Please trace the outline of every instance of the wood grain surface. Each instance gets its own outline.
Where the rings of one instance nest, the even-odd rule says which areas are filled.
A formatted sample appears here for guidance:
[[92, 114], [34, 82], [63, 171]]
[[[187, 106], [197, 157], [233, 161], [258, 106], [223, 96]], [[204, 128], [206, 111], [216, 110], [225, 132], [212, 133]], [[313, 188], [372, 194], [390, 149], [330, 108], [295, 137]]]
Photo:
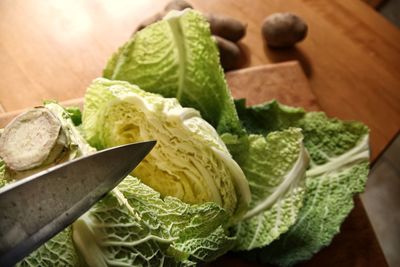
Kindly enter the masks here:
[[[251, 105], [258, 104], [274, 99], [288, 105], [304, 107], [306, 110], [313, 111], [320, 109], [316, 99], [309, 86], [307, 79], [302, 70], [298, 62], [288, 62], [286, 63], [274, 64], [243, 69], [227, 73], [227, 81], [234, 97], [237, 98], [247, 98], [247, 104]], [[361, 266], [387, 266], [386, 262], [364, 209], [362, 204], [357, 196], [355, 207], [341, 228], [341, 233], [336, 236], [331, 245], [321, 251], [310, 260], [300, 266]], [[252, 266], [267, 266], [247, 261], [234, 254], [228, 254], [214, 262], [207, 265], [208, 267], [227, 266], [245, 267]], [[5, 124], [22, 111], [20, 110], [0, 115], [0, 127], [4, 127]], [[83, 98], [71, 100], [61, 103], [67, 106], [73, 105], [82, 107], [83, 103]]]
[[[292, 105], [302, 107], [309, 111], [320, 110], [316, 98], [311, 92], [307, 79], [297, 61], [291, 61], [289, 62], [266, 65], [248, 68], [227, 72], [226, 77], [230, 90], [235, 98], [247, 98], [247, 105], [252, 105], [275, 99], [286, 105]], [[13, 118], [25, 110], [33, 106], [18, 110], [0, 114], [0, 127], [4, 126]], [[77, 106], [83, 109], [83, 98], [77, 98], [61, 102], [62, 106]]]
[[[221, 0], [189, 0], [198, 10], [229, 15], [247, 23], [247, 34], [241, 42], [242, 49], [246, 55], [243, 67], [296, 59], [300, 61], [322, 109], [332, 116], [363, 121], [371, 128], [372, 156], [374, 160], [400, 128], [400, 31], [364, 2], [357, 0], [314, 1], [310, 0], [255, 0], [251, 1]], [[92, 80], [100, 75], [107, 60], [113, 52], [127, 40], [137, 25], [145, 18], [162, 9], [167, 0], [111, 0], [60, 0], [56, 1], [46, 0], [1, 0], [0, 8], [0, 104], [6, 111], [10, 111], [40, 104], [43, 99], [65, 100], [81, 97], [87, 86]], [[261, 37], [260, 27], [264, 18], [271, 13], [283, 11], [295, 12], [306, 20], [309, 26], [309, 34], [305, 41], [291, 49], [275, 50], [266, 47]]]
[[239, 70], [227, 72], [226, 77], [228, 85], [235, 99], [246, 98], [246, 105], [254, 105], [275, 99], [284, 104], [294, 106], [302, 107], [309, 111], [313, 111], [320, 110], [315, 95], [311, 92], [309, 84], [305, 75], [297, 61], [289, 61], [289, 62], [266, 65], [241, 69]]

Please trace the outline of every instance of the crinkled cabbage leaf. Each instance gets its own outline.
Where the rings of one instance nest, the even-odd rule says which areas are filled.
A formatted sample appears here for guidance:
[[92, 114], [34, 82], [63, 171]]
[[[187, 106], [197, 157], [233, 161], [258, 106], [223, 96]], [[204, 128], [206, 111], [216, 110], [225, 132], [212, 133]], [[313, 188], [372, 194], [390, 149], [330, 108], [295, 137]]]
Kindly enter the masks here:
[[183, 11], [172, 11], [162, 20], [149, 26], [138, 32], [114, 54], [108, 63], [103, 73], [104, 77], [110, 79], [127, 81], [138, 86], [145, 91], [161, 94], [165, 97], [172, 97], [177, 98], [183, 107], [192, 107], [200, 111], [202, 117], [215, 127], [220, 134], [227, 132], [238, 135], [243, 134], [243, 130], [238, 119], [233, 102], [225, 80], [223, 71], [219, 63], [219, 53], [215, 42], [210, 33], [209, 24], [201, 13], [193, 10], [187, 9]]
[[72, 236], [72, 227], [67, 227], [66, 229], [59, 233], [51, 239], [37, 249], [17, 264], [16, 267], [32, 267], [39, 266], [43, 267], [62, 266], [68, 266], [73, 267], [86, 266], [82, 260], [73, 243]]
[[5, 177], [6, 167], [5, 163], [0, 157], [0, 188], [7, 184], [6, 175]]
[[[349, 122], [327, 118], [323, 112], [312, 112], [306, 113], [300, 109], [285, 106], [273, 101], [256, 107], [245, 108], [239, 106], [238, 111], [240, 118], [254, 129], [265, 129], [266, 132], [284, 129], [288, 127], [300, 127], [304, 136], [304, 144], [310, 155], [310, 166], [306, 172], [306, 192], [303, 206], [300, 210], [296, 223], [283, 235], [266, 247], [248, 252], [247, 256], [263, 262], [267, 262], [283, 266], [290, 266], [307, 259], [324, 247], [330, 244], [331, 240], [340, 230], [340, 226], [354, 206], [353, 196], [364, 190], [369, 168], [368, 127], [358, 122]], [[266, 126], [261, 118], [268, 118], [269, 122]]]
[[308, 167], [308, 156], [303, 145], [303, 136], [299, 128], [290, 128], [286, 130], [272, 132], [265, 137], [262, 135], [249, 135], [250, 150], [247, 153], [247, 158], [241, 165], [249, 182], [252, 198], [249, 210], [237, 227], [237, 243], [235, 247], [236, 250], [250, 250], [254, 248], [264, 247], [276, 239], [283, 233], [287, 231], [289, 227], [295, 223], [299, 210], [303, 203], [303, 199], [305, 191], [304, 181], [306, 168]]
[[212, 260], [228, 251], [234, 243], [226, 228], [230, 216], [220, 207], [214, 203], [208, 203], [193, 205], [186, 204], [174, 197], [160, 198], [160, 194], [133, 177], [129, 176], [122, 181], [120, 185], [99, 202], [73, 225], [75, 243], [90, 266], [191, 266], [198, 262], [204, 262]]

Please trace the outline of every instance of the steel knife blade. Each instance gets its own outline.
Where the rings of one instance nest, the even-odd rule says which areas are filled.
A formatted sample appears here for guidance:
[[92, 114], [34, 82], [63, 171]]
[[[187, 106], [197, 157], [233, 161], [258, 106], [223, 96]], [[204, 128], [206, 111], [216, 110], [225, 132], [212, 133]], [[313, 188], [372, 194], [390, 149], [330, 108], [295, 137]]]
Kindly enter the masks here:
[[156, 141], [149, 141], [125, 145], [108, 149], [61, 164], [0, 188], [0, 266], [12, 266], [49, 239], [72, 223], [98, 201], [104, 195], [111, 190], [139, 164], [155, 145]]

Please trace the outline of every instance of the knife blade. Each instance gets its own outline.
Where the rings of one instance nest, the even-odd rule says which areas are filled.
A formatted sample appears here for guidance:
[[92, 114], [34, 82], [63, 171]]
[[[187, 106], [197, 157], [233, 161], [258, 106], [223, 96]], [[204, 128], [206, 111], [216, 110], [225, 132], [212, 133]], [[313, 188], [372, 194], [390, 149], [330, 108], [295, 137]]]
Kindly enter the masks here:
[[58, 165], [6, 186], [0, 189], [0, 266], [12, 266], [37, 248], [42, 244], [72, 223], [98, 201], [104, 195], [111, 190], [139, 164], [155, 145], [156, 141], [149, 141], [114, 147]]

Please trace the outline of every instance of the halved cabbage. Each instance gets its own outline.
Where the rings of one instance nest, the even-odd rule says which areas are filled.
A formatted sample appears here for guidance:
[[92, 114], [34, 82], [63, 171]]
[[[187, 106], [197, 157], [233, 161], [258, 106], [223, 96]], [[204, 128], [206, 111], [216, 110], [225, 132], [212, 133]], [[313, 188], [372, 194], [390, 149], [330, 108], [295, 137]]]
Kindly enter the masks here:
[[157, 140], [157, 145], [141, 164], [135, 169], [134, 174], [145, 183], [165, 196], [174, 196], [188, 203], [202, 203], [211, 201], [219, 204], [229, 212], [237, 216], [246, 210], [250, 199], [250, 190], [246, 179], [240, 167], [232, 158], [224, 144], [213, 127], [200, 117], [199, 112], [191, 108], [183, 108], [175, 98], [164, 98], [158, 95], [146, 92], [126, 82], [114, 81], [100, 78], [95, 80], [87, 90], [83, 115], [83, 127], [88, 141], [92, 145], [100, 149], [133, 142], [153, 139]]

